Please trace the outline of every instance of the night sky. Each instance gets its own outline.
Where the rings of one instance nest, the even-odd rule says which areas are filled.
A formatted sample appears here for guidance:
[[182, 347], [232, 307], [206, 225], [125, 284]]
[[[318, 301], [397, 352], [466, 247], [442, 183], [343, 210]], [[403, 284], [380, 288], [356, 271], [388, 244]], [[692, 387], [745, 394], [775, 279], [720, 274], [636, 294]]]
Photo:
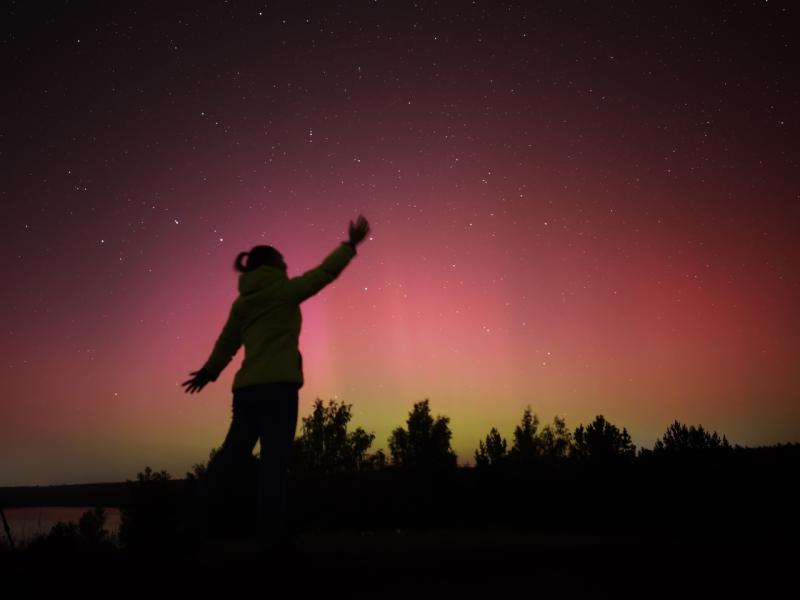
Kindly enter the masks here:
[[237, 293], [233, 259], [256, 244], [272, 244], [284, 254], [291, 277], [315, 266], [346, 237], [349, 221], [364, 213], [373, 230], [339, 280], [302, 305], [305, 385], [300, 392], [300, 415], [307, 415], [315, 398], [353, 404], [353, 422], [376, 434], [376, 450], [416, 403], [428, 397], [433, 413], [450, 416], [454, 448], [464, 464], [493, 425], [508, 439], [527, 404], [547, 423], [560, 414], [572, 428], [599, 415], [628, 430], [637, 446], [650, 447], [672, 421], [703, 425], [744, 446], [800, 441], [800, 246], [799, 91], [796, 66], [798, 9], [790, 2], [597, 2], [510, 3], [484, 2], [400, 2], [6, 3], [2, 20], [3, 98], [1, 141], [3, 390], [0, 402], [0, 485], [122, 481], [148, 466], [180, 477], [223, 441], [231, 416], [231, 381], [243, 358], [243, 348], [215, 383], [190, 396], [180, 384], [206, 361]]

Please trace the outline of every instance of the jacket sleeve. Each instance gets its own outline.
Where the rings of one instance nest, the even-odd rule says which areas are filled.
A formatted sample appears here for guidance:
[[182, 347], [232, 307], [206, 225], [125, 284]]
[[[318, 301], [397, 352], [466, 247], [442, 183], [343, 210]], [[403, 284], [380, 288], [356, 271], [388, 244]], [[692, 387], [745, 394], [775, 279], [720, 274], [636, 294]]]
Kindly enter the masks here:
[[343, 242], [325, 258], [319, 266], [306, 272], [300, 276], [287, 280], [283, 289], [283, 294], [286, 299], [299, 303], [313, 296], [330, 283], [335, 280], [356, 254], [355, 248], [351, 245]]
[[209, 358], [202, 368], [205, 371], [209, 374], [211, 381], [216, 381], [219, 375], [234, 357], [242, 343], [240, 323], [237, 313], [233, 307]]

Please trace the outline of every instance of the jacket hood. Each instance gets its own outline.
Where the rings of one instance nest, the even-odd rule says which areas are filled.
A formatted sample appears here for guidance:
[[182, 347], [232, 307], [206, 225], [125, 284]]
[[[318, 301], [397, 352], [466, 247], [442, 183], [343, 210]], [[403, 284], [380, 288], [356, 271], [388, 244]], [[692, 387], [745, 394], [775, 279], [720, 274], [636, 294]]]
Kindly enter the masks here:
[[263, 265], [253, 270], [241, 274], [238, 282], [238, 290], [241, 295], [248, 295], [254, 293], [276, 281], [289, 278], [284, 272], [274, 267], [266, 265]]

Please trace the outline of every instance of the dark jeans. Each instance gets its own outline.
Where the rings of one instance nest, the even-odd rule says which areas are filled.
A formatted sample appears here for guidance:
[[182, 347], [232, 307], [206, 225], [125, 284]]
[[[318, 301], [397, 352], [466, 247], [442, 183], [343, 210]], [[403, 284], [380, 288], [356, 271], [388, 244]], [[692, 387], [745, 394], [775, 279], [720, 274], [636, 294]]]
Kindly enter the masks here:
[[[248, 467], [257, 470], [257, 531], [259, 540], [273, 540], [286, 535], [287, 495], [287, 470], [298, 417], [298, 398], [299, 384], [288, 382], [278, 382], [244, 387], [234, 391], [232, 407], [232, 422], [222, 447], [208, 463], [205, 485], [201, 489], [201, 494], [206, 500], [224, 498], [234, 488], [242, 489], [241, 484], [243, 479], [247, 479]], [[261, 444], [261, 462], [256, 465], [251, 455], [257, 439]]]

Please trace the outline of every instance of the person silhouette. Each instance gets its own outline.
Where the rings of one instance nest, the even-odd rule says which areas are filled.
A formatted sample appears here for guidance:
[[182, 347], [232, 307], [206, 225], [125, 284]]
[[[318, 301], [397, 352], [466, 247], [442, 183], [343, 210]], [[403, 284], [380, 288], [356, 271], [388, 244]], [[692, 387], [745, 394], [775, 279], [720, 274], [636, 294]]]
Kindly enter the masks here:
[[209, 381], [215, 381], [243, 344], [245, 348], [245, 357], [233, 380], [232, 422], [220, 450], [211, 457], [198, 491], [202, 503], [229, 492], [225, 488], [234, 473], [241, 473], [251, 459], [256, 440], [260, 440], [261, 450], [258, 477], [257, 538], [262, 549], [273, 550], [292, 543], [286, 522], [288, 464], [297, 423], [299, 389], [305, 384], [299, 341], [302, 317], [299, 305], [335, 280], [356, 254], [356, 248], [370, 232], [369, 222], [360, 214], [356, 222], [350, 221], [348, 241], [343, 241], [316, 267], [294, 278], [287, 277], [287, 266], [281, 253], [271, 246], [260, 245], [238, 255], [233, 266], [240, 273], [238, 287], [240, 294], [233, 303], [227, 320], [206, 363], [198, 370], [190, 373], [192, 378], [182, 383], [187, 393], [200, 392]]

